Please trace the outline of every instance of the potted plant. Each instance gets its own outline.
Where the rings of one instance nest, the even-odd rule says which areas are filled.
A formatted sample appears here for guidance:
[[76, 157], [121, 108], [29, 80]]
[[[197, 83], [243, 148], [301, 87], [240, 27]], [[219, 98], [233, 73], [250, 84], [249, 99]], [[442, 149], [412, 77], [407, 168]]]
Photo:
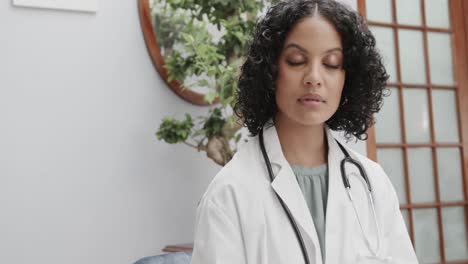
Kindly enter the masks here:
[[[208, 157], [223, 167], [232, 157], [236, 150], [237, 144], [241, 139], [242, 120], [239, 120], [232, 110], [236, 101], [237, 81], [241, 64], [244, 60], [257, 17], [267, 4], [278, 2], [277, 0], [167, 0], [157, 3], [153, 0], [152, 5], [157, 7], [153, 16], [156, 34], [166, 58], [164, 66], [168, 73], [168, 81], [177, 80], [181, 82], [183, 89], [205, 88], [204, 101], [210, 104], [210, 108], [206, 116], [193, 117], [187, 112], [184, 120], [179, 120], [169, 117], [163, 119], [156, 134], [157, 138], [171, 144], [183, 143], [199, 151], [205, 151]], [[214, 27], [220, 37], [216, 40], [212, 33]]]

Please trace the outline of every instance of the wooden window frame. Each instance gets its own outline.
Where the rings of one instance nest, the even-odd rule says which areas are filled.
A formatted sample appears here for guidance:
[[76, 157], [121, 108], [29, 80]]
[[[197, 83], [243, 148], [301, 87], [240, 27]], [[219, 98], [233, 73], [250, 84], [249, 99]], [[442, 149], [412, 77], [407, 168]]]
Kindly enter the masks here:
[[[402, 150], [403, 154], [405, 185], [407, 204], [403, 204], [399, 207], [408, 212], [409, 235], [414, 244], [414, 233], [413, 210], [421, 208], [435, 208], [437, 212], [437, 219], [439, 231], [439, 242], [441, 263], [468, 263], [468, 260], [460, 262], [446, 262], [444, 235], [442, 221], [442, 208], [450, 206], [460, 206], [464, 207], [466, 236], [468, 239], [468, 63], [468, 17], [464, 15], [468, 13], [468, 1], [458, 0], [449, 0], [449, 15], [451, 24], [449, 29], [426, 27], [425, 0], [420, 0], [422, 26], [404, 25], [398, 24], [396, 12], [396, 0], [392, 0], [392, 23], [387, 23], [368, 21], [368, 25], [392, 28], [394, 33], [394, 39], [396, 70], [396, 82], [388, 83], [388, 87], [397, 88], [400, 111], [401, 132], [402, 138], [400, 144], [376, 144], [375, 126], [368, 129], [367, 152], [370, 159], [377, 160], [377, 148], [397, 148]], [[411, 144], [406, 142], [403, 102], [403, 87], [408, 88], [428, 89], [428, 102], [430, 121], [430, 144]], [[408, 149], [415, 147], [429, 147], [432, 153], [436, 202], [431, 203], [412, 203], [411, 197], [408, 162]], [[398, 42], [398, 29], [412, 29], [421, 31], [423, 35], [424, 58], [426, 66], [426, 84], [409, 84], [401, 82], [400, 52]], [[432, 89], [448, 89], [456, 91], [458, 122], [460, 139], [459, 143], [436, 143], [435, 138], [435, 132], [433, 116]], [[460, 148], [464, 201], [444, 202], [440, 201], [440, 195], [437, 154], [436, 150], [441, 147], [455, 147]], [[431, 81], [428, 48], [428, 32], [439, 32], [452, 33], [452, 52], [455, 86], [449, 86], [433, 85]], [[358, 10], [362, 16], [366, 18], [366, 0], [357, 0]]]

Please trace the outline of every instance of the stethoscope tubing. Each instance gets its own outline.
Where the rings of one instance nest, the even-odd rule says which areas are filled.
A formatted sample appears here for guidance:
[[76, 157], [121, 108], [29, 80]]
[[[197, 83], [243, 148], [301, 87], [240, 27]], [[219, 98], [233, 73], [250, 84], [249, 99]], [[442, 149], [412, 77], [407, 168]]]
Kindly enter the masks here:
[[[278, 198], [283, 208], [286, 213], [291, 224], [293, 228], [297, 238], [300, 245], [304, 260], [306, 264], [310, 264], [309, 258], [307, 252], [305, 245], [304, 240], [294, 219], [293, 218], [291, 213], [289, 209], [284, 202], [280, 196], [276, 193], [276, 195]], [[261, 149], [270, 178], [271, 182], [273, 182], [273, 173], [270, 161], [265, 149], [263, 137], [263, 131], [261, 130], [259, 134], [260, 144]]]

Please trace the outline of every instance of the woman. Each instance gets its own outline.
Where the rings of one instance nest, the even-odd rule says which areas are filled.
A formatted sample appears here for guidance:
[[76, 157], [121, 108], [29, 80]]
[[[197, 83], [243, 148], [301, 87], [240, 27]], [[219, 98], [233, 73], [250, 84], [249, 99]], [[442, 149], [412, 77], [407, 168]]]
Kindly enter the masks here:
[[[397, 197], [389, 179], [378, 164], [342, 145], [332, 137], [331, 130], [343, 130], [348, 138], [366, 139], [366, 130], [373, 124], [372, 115], [380, 109], [388, 76], [375, 47], [375, 40], [360, 16], [339, 3], [329, 0], [293, 0], [280, 3], [269, 9], [265, 17], [258, 22], [247, 59], [242, 68], [239, 84], [239, 96], [235, 109], [253, 136], [212, 181], [200, 202], [197, 213], [192, 264], [230, 263], [234, 264], [315, 263], [375, 263], [418, 263], [401, 214]], [[348, 155], [361, 165], [368, 176], [375, 210], [367, 193], [368, 185], [357, 167], [348, 163], [345, 167], [351, 188], [348, 194], [339, 164]]]

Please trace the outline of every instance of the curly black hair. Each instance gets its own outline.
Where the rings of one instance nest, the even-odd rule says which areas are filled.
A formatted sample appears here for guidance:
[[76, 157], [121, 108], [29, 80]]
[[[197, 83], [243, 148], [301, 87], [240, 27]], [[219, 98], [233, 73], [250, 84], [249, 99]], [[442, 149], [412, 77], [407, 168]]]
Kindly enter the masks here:
[[256, 136], [263, 127], [268, 121], [273, 119], [278, 110], [275, 98], [276, 81], [278, 69], [277, 61], [282, 51], [285, 40], [289, 31], [304, 18], [313, 16], [315, 8], [326, 19], [333, 24], [341, 37], [344, 58], [343, 67], [346, 73], [340, 104], [336, 112], [326, 123], [332, 130], [341, 130], [345, 132], [345, 136], [348, 140], [353, 136], [364, 141], [367, 137], [366, 130], [374, 124], [373, 114], [380, 110], [387, 91], [386, 82], [389, 77], [383, 64], [381, 55], [375, 46], [376, 42], [374, 37], [368, 28], [363, 18], [356, 12], [344, 5], [333, 0], [289, 0], [277, 4], [269, 8], [265, 16], [257, 22], [246, 60], [242, 66], [238, 82], [237, 101], [234, 107], [235, 114], [241, 118], [252, 136]]

